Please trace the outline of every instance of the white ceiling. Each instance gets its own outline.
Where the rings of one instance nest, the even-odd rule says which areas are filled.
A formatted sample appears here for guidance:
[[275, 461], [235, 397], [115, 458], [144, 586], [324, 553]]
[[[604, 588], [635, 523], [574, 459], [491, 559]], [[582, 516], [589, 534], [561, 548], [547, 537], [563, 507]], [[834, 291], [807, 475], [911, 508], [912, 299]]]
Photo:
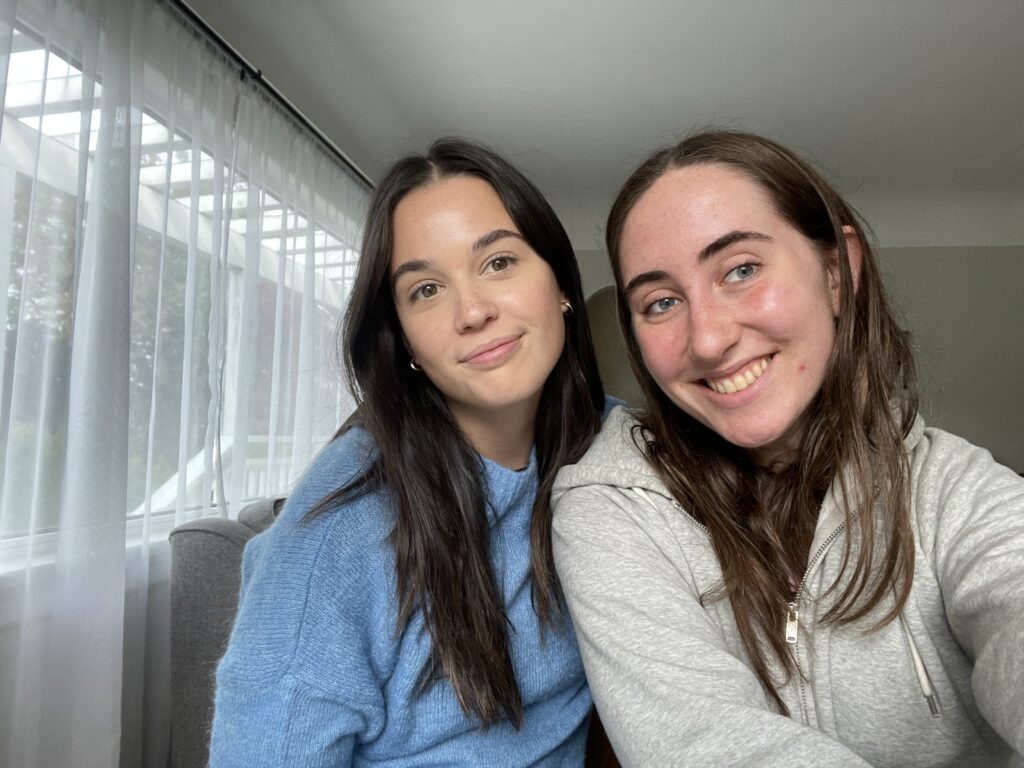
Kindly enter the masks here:
[[629, 4], [580, 0], [521, 0], [503, 3], [466, 0], [187, 0], [188, 4], [373, 178], [403, 151], [422, 150], [436, 136], [455, 133], [484, 140], [526, 171], [552, 199], [579, 248], [599, 247], [604, 214], [619, 183], [648, 152], [695, 127], [712, 124], [762, 131], [812, 157], [873, 219], [883, 244], [932, 244], [928, 240], [990, 244], [1024, 243], [1024, 0], [635, 0]]

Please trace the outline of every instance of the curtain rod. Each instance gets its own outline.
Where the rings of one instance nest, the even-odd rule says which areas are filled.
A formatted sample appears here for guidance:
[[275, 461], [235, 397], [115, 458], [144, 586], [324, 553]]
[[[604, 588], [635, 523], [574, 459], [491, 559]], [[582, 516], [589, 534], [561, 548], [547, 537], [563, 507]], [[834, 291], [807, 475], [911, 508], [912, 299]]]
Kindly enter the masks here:
[[320, 141], [329, 152], [337, 157], [345, 166], [371, 189], [375, 186], [372, 180], [328, 137], [317, 127], [289, 100], [263, 76], [261, 70], [255, 67], [238, 51], [219, 34], [194, 10], [186, 4], [185, 0], [169, 0], [172, 4], [238, 64], [244, 76], [248, 76], [258, 83], [276, 100], [285, 108], [287, 112]]

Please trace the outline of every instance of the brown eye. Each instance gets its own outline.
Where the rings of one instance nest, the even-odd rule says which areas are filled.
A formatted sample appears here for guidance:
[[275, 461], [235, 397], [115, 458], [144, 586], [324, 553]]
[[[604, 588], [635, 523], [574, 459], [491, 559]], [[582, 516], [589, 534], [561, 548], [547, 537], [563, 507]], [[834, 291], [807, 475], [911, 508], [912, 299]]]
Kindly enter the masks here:
[[428, 299], [438, 294], [439, 286], [435, 283], [425, 283], [414, 289], [410, 295], [410, 300], [414, 302], [423, 299]]
[[510, 254], [499, 254], [490, 259], [485, 267], [489, 271], [498, 272], [507, 270], [515, 263], [516, 258]]

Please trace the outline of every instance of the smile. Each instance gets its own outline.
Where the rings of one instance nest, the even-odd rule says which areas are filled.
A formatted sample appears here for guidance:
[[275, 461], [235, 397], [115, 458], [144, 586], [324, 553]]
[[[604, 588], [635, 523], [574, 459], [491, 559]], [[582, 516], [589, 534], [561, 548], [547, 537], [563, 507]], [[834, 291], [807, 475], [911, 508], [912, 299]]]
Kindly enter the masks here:
[[522, 336], [518, 334], [493, 340], [472, 350], [461, 358], [459, 362], [472, 365], [487, 365], [502, 361], [515, 350]]
[[744, 390], [762, 376], [774, 356], [768, 356], [755, 362], [746, 369], [732, 376], [719, 379], [704, 379], [705, 386], [721, 394], [731, 394]]

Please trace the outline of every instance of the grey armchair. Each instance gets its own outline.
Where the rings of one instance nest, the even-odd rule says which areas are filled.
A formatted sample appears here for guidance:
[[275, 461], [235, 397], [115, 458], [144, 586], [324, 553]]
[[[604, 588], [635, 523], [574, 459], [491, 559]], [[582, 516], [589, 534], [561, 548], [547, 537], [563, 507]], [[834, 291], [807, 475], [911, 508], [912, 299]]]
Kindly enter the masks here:
[[244, 507], [236, 520], [205, 518], [180, 525], [170, 533], [171, 565], [171, 715], [170, 768], [204, 768], [208, 761], [210, 726], [212, 722], [216, 667], [225, 649], [237, 610], [242, 552], [247, 541], [271, 524], [283, 505], [284, 497], [263, 499]]
[[[205, 518], [178, 526], [170, 534], [172, 561], [171, 606], [171, 721], [170, 768], [205, 768], [208, 762], [210, 727], [212, 723], [216, 667], [225, 649], [237, 610], [242, 552], [247, 541], [271, 524], [284, 504], [285, 498], [266, 498], [243, 508], [237, 521], [220, 518]], [[618, 768], [619, 764], [595, 712], [592, 717], [587, 747], [586, 768]]]

